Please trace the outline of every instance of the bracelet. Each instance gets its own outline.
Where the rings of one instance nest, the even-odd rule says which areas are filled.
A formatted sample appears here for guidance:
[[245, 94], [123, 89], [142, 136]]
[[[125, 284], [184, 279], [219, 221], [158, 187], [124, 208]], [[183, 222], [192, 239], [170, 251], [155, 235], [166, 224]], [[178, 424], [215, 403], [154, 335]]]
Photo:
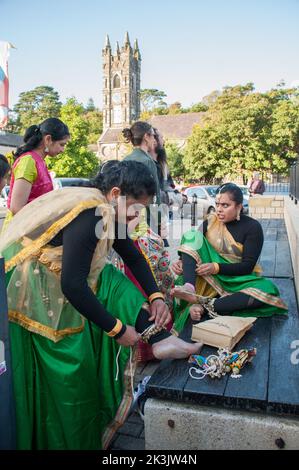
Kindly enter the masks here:
[[216, 271], [215, 272], [214, 274], [218, 274], [220, 269], [219, 264], [215, 262], [213, 262], [214, 267]]
[[121, 330], [123, 325], [121, 321], [118, 319], [117, 318], [116, 324], [112, 330], [108, 332], [105, 333], [110, 337], [113, 337], [117, 335]]
[[148, 298], [150, 303], [152, 303], [154, 300], [159, 299], [163, 300], [163, 302], [165, 298], [164, 297], [163, 293], [159, 292], [158, 292], [151, 294]]

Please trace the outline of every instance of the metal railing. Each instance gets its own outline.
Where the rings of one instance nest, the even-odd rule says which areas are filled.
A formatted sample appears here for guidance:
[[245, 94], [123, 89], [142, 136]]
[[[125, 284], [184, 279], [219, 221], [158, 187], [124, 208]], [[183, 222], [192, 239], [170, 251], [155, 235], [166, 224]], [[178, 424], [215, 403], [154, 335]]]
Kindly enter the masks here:
[[290, 168], [290, 190], [289, 194], [292, 200], [294, 200], [295, 204], [296, 204], [299, 199], [299, 159], [298, 161], [292, 164]]
[[285, 182], [283, 183], [265, 183], [265, 190], [264, 195], [265, 193], [270, 194], [286, 194], [286, 195], [290, 193], [290, 183]]

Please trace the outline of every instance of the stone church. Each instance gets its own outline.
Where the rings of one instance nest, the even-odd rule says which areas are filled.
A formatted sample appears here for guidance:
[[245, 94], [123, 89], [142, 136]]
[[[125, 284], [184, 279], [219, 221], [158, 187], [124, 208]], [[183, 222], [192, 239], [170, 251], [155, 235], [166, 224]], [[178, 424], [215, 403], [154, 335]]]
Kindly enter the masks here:
[[98, 155], [103, 160], [117, 158], [121, 158], [126, 151], [126, 146], [122, 144], [121, 135], [122, 128], [130, 127], [132, 123], [138, 119], [140, 115], [140, 83], [141, 57], [137, 41], [136, 39], [132, 48], [128, 33], [126, 32], [124, 44], [121, 48], [117, 42], [115, 54], [112, 53], [109, 37], [107, 34], [104, 50], [102, 50], [103, 64], [103, 132], [98, 142]]
[[[137, 40], [136, 39], [132, 48], [128, 33], [126, 33], [123, 45], [121, 49], [117, 41], [115, 53], [113, 54], [109, 38], [107, 34], [105, 45], [102, 51], [103, 67], [103, 132], [98, 141], [98, 156], [103, 161], [111, 159], [121, 159], [124, 155], [128, 153], [128, 147], [123, 141], [121, 132], [123, 128], [131, 126], [133, 122], [138, 121], [140, 113], [141, 56]], [[204, 113], [188, 113], [184, 114], [153, 116], [149, 121], [152, 125], [161, 131], [165, 139], [175, 142], [181, 148], [185, 146], [188, 138], [191, 135], [194, 124], [199, 123]]]

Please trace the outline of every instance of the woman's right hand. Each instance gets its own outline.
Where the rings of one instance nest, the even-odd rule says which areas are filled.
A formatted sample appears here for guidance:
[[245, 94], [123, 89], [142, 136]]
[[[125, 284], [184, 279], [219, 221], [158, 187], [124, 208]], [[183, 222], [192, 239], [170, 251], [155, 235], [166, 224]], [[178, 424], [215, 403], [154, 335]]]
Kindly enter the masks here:
[[180, 275], [183, 274], [183, 265], [182, 260], [178, 260], [174, 262], [173, 262], [171, 266], [171, 268], [176, 275]]
[[126, 330], [124, 334], [118, 339], [116, 340], [118, 344], [122, 345], [123, 346], [133, 346], [140, 340], [141, 336], [135, 329], [134, 327], [127, 325], [126, 326]]

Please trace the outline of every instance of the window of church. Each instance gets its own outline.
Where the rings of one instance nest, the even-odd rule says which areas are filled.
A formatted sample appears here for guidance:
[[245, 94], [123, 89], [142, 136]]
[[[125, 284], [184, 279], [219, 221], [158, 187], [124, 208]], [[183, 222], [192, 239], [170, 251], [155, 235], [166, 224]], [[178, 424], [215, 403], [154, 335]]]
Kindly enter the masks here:
[[121, 84], [120, 83], [120, 79], [119, 75], [116, 74], [114, 77], [113, 82], [113, 88], [120, 88]]

